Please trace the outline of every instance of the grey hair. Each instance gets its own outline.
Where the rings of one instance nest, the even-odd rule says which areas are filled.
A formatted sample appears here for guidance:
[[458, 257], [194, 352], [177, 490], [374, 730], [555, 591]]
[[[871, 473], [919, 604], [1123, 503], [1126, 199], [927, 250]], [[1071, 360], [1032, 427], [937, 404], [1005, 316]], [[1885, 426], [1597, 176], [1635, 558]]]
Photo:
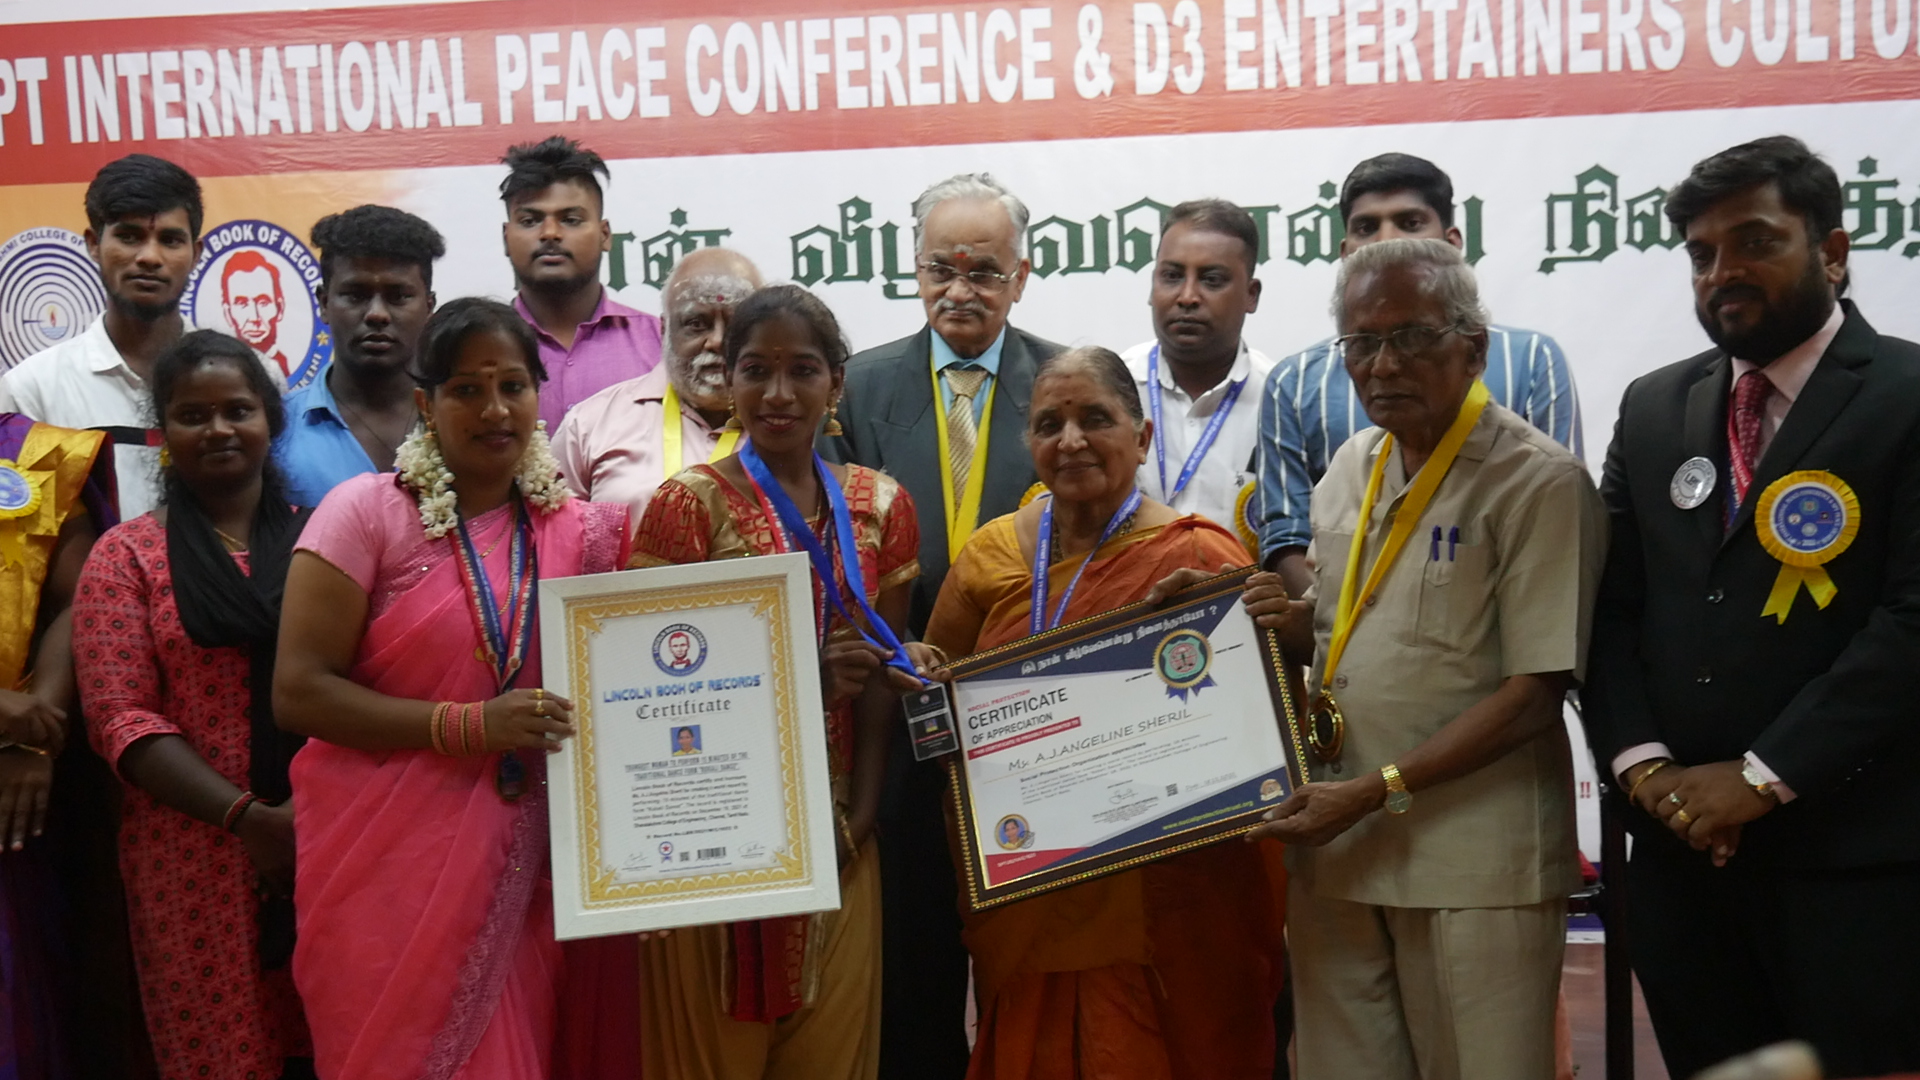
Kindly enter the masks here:
[[1061, 351], [1041, 360], [1036, 367], [1032, 380], [1036, 386], [1046, 378], [1068, 374], [1074, 370], [1084, 370], [1106, 389], [1120, 399], [1124, 410], [1131, 419], [1137, 431], [1146, 420], [1137, 382], [1123, 359], [1112, 350], [1099, 346], [1079, 346]]
[[1440, 302], [1448, 322], [1469, 333], [1484, 332], [1490, 321], [1490, 315], [1479, 296], [1476, 276], [1459, 249], [1444, 240], [1430, 238], [1416, 239], [1395, 238], [1364, 245], [1346, 256], [1340, 264], [1332, 297], [1331, 310], [1336, 326], [1345, 331], [1345, 299], [1348, 285], [1355, 277], [1402, 265], [1431, 269], [1427, 292]]
[[935, 183], [920, 194], [912, 203], [914, 246], [916, 255], [921, 251], [926, 220], [937, 206], [954, 199], [975, 199], [998, 202], [1008, 213], [1014, 229], [1014, 253], [1017, 258], [1025, 256], [1027, 230], [1031, 214], [1023, 202], [988, 172], [956, 175]]

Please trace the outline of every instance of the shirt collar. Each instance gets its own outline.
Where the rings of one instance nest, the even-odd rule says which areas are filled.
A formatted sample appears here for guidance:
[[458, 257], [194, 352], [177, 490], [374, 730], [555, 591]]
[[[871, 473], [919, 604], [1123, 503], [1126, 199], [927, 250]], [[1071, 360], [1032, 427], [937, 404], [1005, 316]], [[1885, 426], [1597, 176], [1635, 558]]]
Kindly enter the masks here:
[[[580, 327], [596, 326], [604, 321], [627, 318], [641, 313], [614, 300], [611, 289], [602, 285], [599, 301], [586, 320], [579, 324]], [[558, 341], [541, 326], [517, 291], [511, 303], [517, 313], [535, 330], [536, 334], [549, 340]]]
[[[1196, 404], [1223, 396], [1227, 387], [1236, 382], [1247, 379], [1250, 374], [1250, 349], [1242, 338], [1234, 361], [1225, 379], [1195, 399]], [[1163, 390], [1184, 394], [1173, 378], [1170, 364], [1157, 363], [1158, 380]], [[1157, 343], [1153, 348], [1158, 349]]]
[[980, 367], [996, 378], [1008, 331], [1004, 325], [1002, 330], [991, 345], [978, 357], [967, 359], [960, 358], [937, 331], [932, 331], [932, 357], [935, 370], [940, 371], [952, 366], [962, 366], [971, 365]]
[[630, 381], [628, 392], [633, 402], [640, 403], [663, 401], [669, 385], [667, 373], [668, 361], [663, 357], [662, 362], [646, 373]]
[[88, 362], [90, 370], [99, 373], [119, 371], [136, 383], [145, 384], [127, 363], [113, 342], [105, 326], [104, 314], [97, 317], [84, 333], [88, 342]]
[[1845, 314], [1841, 304], [1837, 303], [1824, 325], [1807, 339], [1764, 367], [1739, 358], [1733, 358], [1733, 384], [1737, 384], [1740, 377], [1750, 371], [1762, 370], [1778, 394], [1789, 404], [1795, 401], [1844, 322]]

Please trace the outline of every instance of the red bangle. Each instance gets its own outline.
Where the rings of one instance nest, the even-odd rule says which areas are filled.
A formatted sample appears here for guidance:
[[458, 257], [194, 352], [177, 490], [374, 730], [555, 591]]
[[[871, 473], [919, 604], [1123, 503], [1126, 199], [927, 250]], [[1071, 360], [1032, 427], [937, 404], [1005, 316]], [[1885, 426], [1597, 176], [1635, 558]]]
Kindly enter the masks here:
[[257, 796], [250, 791], [243, 791], [230, 806], [225, 813], [222, 824], [223, 830], [232, 833], [240, 817], [249, 806], [258, 801]]
[[484, 724], [484, 702], [474, 702], [469, 706], [471, 710], [469, 725], [468, 753], [472, 755], [481, 755], [487, 752]]
[[433, 750], [437, 753], [450, 756], [452, 752], [447, 742], [445, 726], [449, 712], [454, 707], [451, 701], [436, 704], [431, 714], [429, 726], [430, 740]]

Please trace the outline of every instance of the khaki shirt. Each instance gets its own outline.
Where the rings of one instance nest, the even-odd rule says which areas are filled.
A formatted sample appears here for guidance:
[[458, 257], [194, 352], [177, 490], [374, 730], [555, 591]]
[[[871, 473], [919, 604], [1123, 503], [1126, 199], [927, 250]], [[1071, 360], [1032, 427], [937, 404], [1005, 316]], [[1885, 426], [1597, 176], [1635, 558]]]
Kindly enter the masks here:
[[[1363, 777], [1404, 755], [1515, 675], [1568, 671], [1581, 678], [1606, 539], [1603, 504], [1583, 463], [1507, 409], [1490, 402], [1352, 633], [1331, 690], [1348, 723], [1339, 772], [1312, 761], [1314, 781]], [[1319, 896], [1387, 906], [1449, 908], [1527, 905], [1567, 895], [1579, 888], [1570, 750], [1565, 730], [1560, 725], [1470, 775], [1416, 792], [1406, 815], [1375, 812], [1325, 848], [1292, 848], [1294, 870]], [[1386, 432], [1376, 428], [1355, 436], [1337, 452], [1312, 498], [1313, 540], [1308, 553], [1316, 574], [1316, 658], [1310, 686], [1320, 687], [1340, 588], [1366, 485]], [[1402, 504], [1408, 481], [1396, 448], [1367, 530], [1363, 569], [1375, 558]]]

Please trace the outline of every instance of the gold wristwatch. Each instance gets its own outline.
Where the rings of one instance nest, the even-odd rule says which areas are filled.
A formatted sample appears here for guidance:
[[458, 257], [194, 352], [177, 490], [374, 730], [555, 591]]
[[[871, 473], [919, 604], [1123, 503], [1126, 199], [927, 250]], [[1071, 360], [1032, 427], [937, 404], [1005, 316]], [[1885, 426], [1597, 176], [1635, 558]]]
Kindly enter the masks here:
[[1388, 763], [1379, 770], [1387, 788], [1384, 807], [1388, 812], [1396, 815], [1405, 814], [1411, 808], [1412, 798], [1396, 765]]
[[1761, 797], [1771, 802], [1778, 802], [1778, 796], [1773, 787], [1759, 772], [1751, 762], [1745, 762], [1740, 773], [1744, 781]]

